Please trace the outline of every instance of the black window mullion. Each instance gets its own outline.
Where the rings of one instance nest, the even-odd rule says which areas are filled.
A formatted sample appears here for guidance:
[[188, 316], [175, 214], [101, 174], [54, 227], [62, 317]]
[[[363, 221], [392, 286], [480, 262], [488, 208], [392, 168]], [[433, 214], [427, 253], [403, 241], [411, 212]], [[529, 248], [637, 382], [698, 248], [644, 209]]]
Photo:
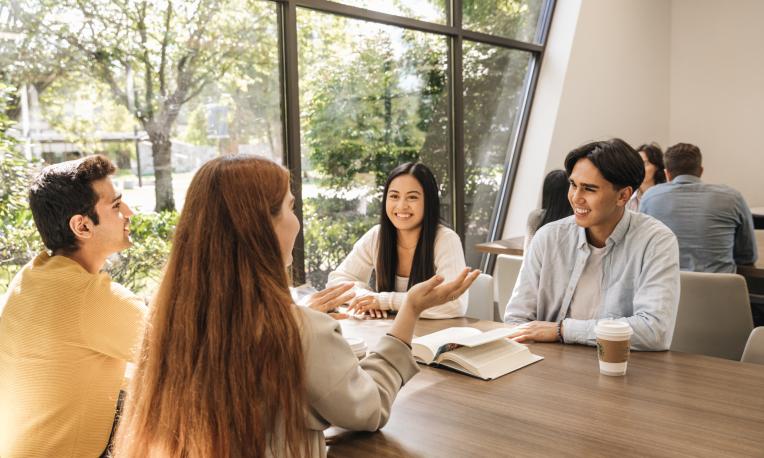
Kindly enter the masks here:
[[283, 78], [283, 97], [284, 137], [285, 153], [284, 162], [291, 172], [292, 178], [292, 192], [295, 198], [294, 210], [301, 224], [293, 251], [292, 275], [295, 284], [302, 284], [305, 280], [305, 268], [302, 197], [301, 151], [300, 144], [299, 90], [296, 13], [296, 5], [293, 0], [281, 4], [280, 12], [281, 18], [281, 53]]
[[[521, 109], [514, 143], [508, 152], [505, 168], [497, 200], [492, 217], [488, 240], [496, 240], [502, 237], [514, 185], [516, 178], [520, 155], [523, 146], [533, 100], [544, 55], [544, 50], [534, 54], [527, 83], [523, 105]], [[545, 4], [539, 34], [537, 38], [540, 42], [546, 43], [556, 0], [550, 0]], [[483, 254], [480, 268], [485, 272], [492, 272], [495, 264], [496, 255]]]
[[465, 234], [465, 198], [464, 194], [465, 178], [465, 159], [463, 121], [464, 117], [463, 106], [463, 68], [462, 49], [463, 39], [461, 34], [462, 14], [461, 0], [452, 0], [450, 14], [453, 27], [460, 32], [455, 36], [451, 37], [449, 41], [449, 67], [450, 71], [449, 86], [450, 109], [451, 117], [450, 123], [451, 139], [451, 181], [452, 209], [454, 228], [464, 244], [466, 239]]

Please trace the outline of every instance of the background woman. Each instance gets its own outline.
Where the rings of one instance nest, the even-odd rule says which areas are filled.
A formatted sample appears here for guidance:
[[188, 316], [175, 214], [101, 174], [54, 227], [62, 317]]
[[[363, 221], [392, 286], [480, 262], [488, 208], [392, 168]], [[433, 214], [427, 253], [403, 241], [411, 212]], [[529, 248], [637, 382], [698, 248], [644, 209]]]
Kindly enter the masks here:
[[570, 186], [567, 173], [563, 170], [551, 170], [546, 176], [543, 184], [542, 193], [542, 204], [540, 209], [533, 210], [528, 217], [525, 244], [525, 251], [527, 251], [531, 240], [539, 228], [551, 222], [564, 218], [573, 214], [573, 211], [568, 199], [567, 193]]
[[[466, 267], [460, 237], [452, 230], [440, 224], [439, 210], [440, 206], [437, 183], [431, 171], [422, 163], [405, 163], [395, 168], [388, 176], [383, 190], [384, 204], [380, 217], [380, 223], [372, 228], [356, 242], [351, 252], [335, 271], [329, 273], [328, 288], [342, 282], [353, 282], [356, 286], [356, 296], [348, 310], [367, 312], [374, 317], [385, 317], [389, 310], [399, 310], [410, 288], [436, 274], [448, 279], [453, 279]], [[450, 318], [463, 316], [468, 306], [468, 292], [443, 305], [430, 309], [421, 316], [427, 318]], [[375, 289], [369, 289], [373, 272]]]
[[415, 321], [422, 311], [464, 291], [478, 274], [465, 271], [450, 284], [435, 276], [411, 290], [388, 334], [360, 365], [342, 336], [338, 323], [326, 314], [293, 305], [288, 288], [286, 267], [291, 261], [291, 252], [300, 224], [293, 212], [288, 171], [267, 159], [240, 155], [216, 158], [202, 166], [192, 180], [176, 231], [166, 272], [151, 311], [140, 362], [133, 377], [117, 442], [116, 455], [132, 457], [296, 456], [325, 456], [323, 429], [335, 425], [350, 429], [376, 430], [386, 423], [392, 402], [399, 388], [418, 371], [409, 347]]
[[637, 150], [644, 162], [645, 170], [645, 177], [639, 188], [632, 195], [632, 197], [627, 204], [628, 209], [634, 211], [639, 211], [639, 203], [644, 193], [652, 186], [666, 182], [665, 168], [663, 158], [663, 153], [659, 145], [655, 143], [641, 145]]

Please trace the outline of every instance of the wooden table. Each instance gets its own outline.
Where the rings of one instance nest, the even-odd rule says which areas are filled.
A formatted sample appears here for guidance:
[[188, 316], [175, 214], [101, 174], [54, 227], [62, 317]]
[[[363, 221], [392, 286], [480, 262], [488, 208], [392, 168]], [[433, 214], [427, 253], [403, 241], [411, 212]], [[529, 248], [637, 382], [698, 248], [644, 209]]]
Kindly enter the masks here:
[[[595, 349], [586, 346], [554, 344], [530, 344], [531, 350], [546, 359], [490, 382], [446, 370], [420, 366], [423, 370], [400, 391], [389, 422], [379, 433], [350, 432], [333, 428], [328, 431], [330, 457], [446, 457], [549, 456], [764, 456], [764, 366], [675, 352], [633, 352], [626, 377], [610, 377], [599, 374]], [[389, 328], [392, 322], [345, 320], [342, 325], [345, 334], [364, 337], [371, 348]], [[469, 319], [419, 321], [417, 335], [452, 326], [470, 326], [489, 329], [503, 324]]]
[[512, 255], [523, 256], [524, 248], [524, 237], [520, 236], [521, 237], [516, 237], [489, 242], [481, 243], [475, 245], [476, 250], [480, 252], [492, 254], [508, 254]]

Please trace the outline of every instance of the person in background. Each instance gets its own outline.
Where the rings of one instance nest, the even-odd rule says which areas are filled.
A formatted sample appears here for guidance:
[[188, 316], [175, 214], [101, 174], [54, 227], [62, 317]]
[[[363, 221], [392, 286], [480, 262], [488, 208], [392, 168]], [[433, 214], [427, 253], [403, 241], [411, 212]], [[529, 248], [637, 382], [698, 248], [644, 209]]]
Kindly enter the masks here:
[[569, 185], [568, 176], [564, 170], [558, 169], [549, 172], [545, 177], [542, 190], [542, 204], [540, 209], [533, 210], [528, 217], [526, 235], [524, 245], [524, 252], [528, 250], [531, 240], [538, 229], [546, 224], [572, 215], [573, 211], [567, 197]]
[[512, 336], [518, 340], [550, 341], [594, 345], [596, 341], [594, 329], [598, 319], [616, 318], [629, 324], [634, 332], [630, 342], [634, 350], [664, 350], [669, 348], [673, 333], [679, 297], [679, 255], [676, 237], [665, 225], [646, 215], [624, 210], [632, 193], [644, 180], [644, 168], [639, 156], [628, 144], [619, 139], [589, 143], [570, 152], [565, 159], [565, 168], [570, 178], [568, 196], [575, 215], [545, 225], [537, 232], [523, 261], [518, 280], [506, 309], [504, 322], [518, 326]]
[[[405, 300], [407, 290], [435, 274], [453, 280], [466, 266], [461, 239], [454, 231], [440, 224], [438, 187], [434, 176], [427, 166], [420, 163], [406, 163], [396, 167], [389, 175], [384, 186], [384, 206], [381, 211], [380, 222], [359, 239], [343, 262], [329, 275], [327, 287], [331, 287], [343, 282], [355, 283], [357, 293], [348, 310], [367, 313], [374, 317], [385, 317], [389, 311], [397, 311]], [[469, 301], [467, 292], [447, 303], [426, 311], [422, 316], [426, 318], [451, 318], [464, 316]], [[371, 273], [375, 274], [375, 289], [370, 289]]]
[[703, 172], [701, 151], [697, 146], [685, 143], [679, 143], [667, 149], [665, 156], [667, 178], [671, 181], [650, 189], [642, 199], [641, 211], [660, 220], [675, 233], [679, 241], [680, 265], [682, 270], [701, 272], [736, 272], [736, 265], [750, 265], [757, 261], [757, 250], [752, 213], [741, 194], [729, 186], [703, 183], [700, 178]]
[[218, 457], [263, 456], [324, 457], [326, 452], [323, 430], [333, 425], [352, 430], [377, 430], [387, 422], [392, 404], [400, 387], [419, 371], [409, 348], [415, 324], [421, 312], [465, 291], [480, 272], [463, 270], [448, 284], [437, 274], [413, 287], [405, 297], [389, 333], [381, 338], [375, 350], [360, 363], [343, 337], [339, 323], [325, 313], [294, 305], [289, 290], [287, 270], [300, 224], [293, 210], [294, 198], [289, 190], [289, 171], [270, 160], [252, 155], [230, 155], [213, 159], [202, 166], [192, 179], [173, 239], [168, 265], [153, 304], [139, 363], [126, 396], [125, 412], [117, 433], [116, 457]]
[[29, 194], [29, 201], [35, 224], [47, 249], [23, 267], [11, 282], [0, 320], [0, 456], [5, 458], [22, 457], [94, 457], [105, 453], [112, 432], [127, 361], [134, 361], [134, 350], [143, 335], [146, 307], [142, 300], [101, 272], [107, 257], [130, 247], [129, 224], [132, 212], [115, 189], [110, 177], [116, 169], [106, 157], [96, 155], [45, 167], [32, 183]]
[[633, 193], [631, 198], [627, 205], [627, 209], [634, 211], [640, 211], [640, 202], [645, 192], [654, 185], [666, 182], [666, 177], [662, 149], [655, 143], [641, 145], [637, 150], [639, 154], [644, 162], [645, 172], [645, 178], [637, 191]]

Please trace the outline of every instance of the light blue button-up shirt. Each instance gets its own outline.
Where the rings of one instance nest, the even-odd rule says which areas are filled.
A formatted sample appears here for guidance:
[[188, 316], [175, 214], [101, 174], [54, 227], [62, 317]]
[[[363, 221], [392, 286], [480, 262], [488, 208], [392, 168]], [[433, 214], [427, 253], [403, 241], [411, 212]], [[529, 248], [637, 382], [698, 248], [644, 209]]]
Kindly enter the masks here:
[[597, 319], [612, 318], [627, 322], [634, 331], [630, 346], [636, 350], [666, 350], [670, 346], [675, 323], [680, 290], [679, 277], [679, 251], [676, 237], [665, 225], [651, 217], [626, 210], [622, 218], [606, 242], [600, 298], [596, 319], [582, 320], [566, 318], [573, 295], [590, 254], [585, 229], [578, 226], [573, 216], [545, 225], [536, 233], [524, 258], [519, 277], [505, 312], [504, 321], [509, 324], [520, 324], [536, 320], [556, 322], [563, 321], [563, 336], [565, 343], [596, 344], [595, 327]]
[[677, 235], [680, 252], [680, 266], [682, 270], [701, 272], [721, 272], [732, 273], [736, 272], [736, 264], [753, 264], [757, 259], [757, 250], [752, 213], [741, 194], [728, 186], [702, 183], [699, 177], [688, 175], [679, 175], [669, 183], [660, 184], [650, 188], [643, 197], [640, 206], [640, 211], [658, 219], [669, 227]]

